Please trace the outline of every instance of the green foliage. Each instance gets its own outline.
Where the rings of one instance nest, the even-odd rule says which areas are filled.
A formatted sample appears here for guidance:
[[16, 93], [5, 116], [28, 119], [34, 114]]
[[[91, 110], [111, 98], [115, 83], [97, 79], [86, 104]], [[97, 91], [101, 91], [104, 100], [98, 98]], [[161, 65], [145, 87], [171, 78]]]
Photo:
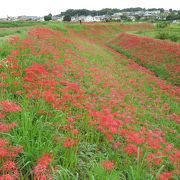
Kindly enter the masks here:
[[63, 19], [63, 21], [65, 21], [70, 22], [71, 20], [71, 16], [69, 15], [65, 15]]
[[161, 32], [161, 31], [157, 33], [155, 37], [158, 39], [165, 40], [170, 40], [174, 42], [178, 42], [176, 41], [180, 40], [180, 34], [178, 33], [176, 33], [164, 31]]
[[[171, 24], [167, 22], [161, 22], [157, 24], [156, 23], [156, 28], [152, 30], [145, 30], [143, 29], [139, 31], [136, 31], [132, 32], [131, 30], [131, 33], [136, 34], [142, 36], [148, 36], [150, 37], [159, 39], [164, 40], [169, 40], [175, 42], [180, 42], [180, 25], [176, 24]], [[166, 26], [165, 28], [161, 28], [159, 27], [164, 27], [162, 26]], [[160, 28], [157, 28], [158, 27]]]
[[[68, 9], [67, 11], [63, 12], [62, 11], [60, 15], [63, 16], [68, 14], [72, 16], [79, 16], [83, 15], [85, 16], [92, 15], [90, 16], [105, 15], [113, 15], [114, 13], [123, 12], [130, 12], [143, 11], [147, 10], [144, 8], [137, 7], [135, 8], [131, 8], [119, 9], [115, 8], [111, 9], [112, 8], [106, 8], [99, 10], [95, 10], [79, 9]], [[159, 11], [164, 12], [164, 9], [162, 8], [157, 8], [159, 9], [154, 8], [152, 9], [146, 9], [149, 10], [161, 10]]]
[[176, 14], [172, 13], [166, 17], [166, 20], [172, 21], [175, 20], [179, 20], [180, 18], [180, 14]]
[[156, 24], [156, 27], [159, 28], [164, 28], [168, 27], [169, 23], [167, 22], [160, 22]]
[[168, 32], [162, 32], [164, 31], [160, 32], [156, 35], [157, 40], [158, 39], [159, 39], [163, 40], [168, 39], [169, 35]]
[[44, 16], [44, 20], [47, 21], [53, 20], [52, 19], [52, 14], [51, 13], [46, 16]]
[[92, 10], [92, 11], [85, 9], [68, 9], [67, 11], [63, 12], [60, 14], [61, 16], [66, 15], [75, 16], [79, 16], [83, 15], [86, 16], [90, 15], [94, 16], [99, 15], [104, 15], [106, 14], [111, 15], [115, 13], [120, 12], [120, 9], [115, 9], [105, 8], [107, 9], [98, 10], [100, 11]]

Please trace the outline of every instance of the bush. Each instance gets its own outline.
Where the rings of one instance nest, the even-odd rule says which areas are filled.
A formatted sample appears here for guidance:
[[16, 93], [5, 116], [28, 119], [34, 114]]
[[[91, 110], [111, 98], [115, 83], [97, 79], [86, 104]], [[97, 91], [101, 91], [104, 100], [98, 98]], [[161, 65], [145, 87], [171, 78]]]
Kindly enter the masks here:
[[169, 34], [166, 32], [159, 32], [156, 36], [157, 39], [166, 40], [164, 39], [169, 39]]
[[176, 34], [171, 34], [169, 37], [170, 40], [174, 42], [178, 42], [176, 41], [180, 40], [180, 36], [179, 36]]
[[170, 24], [167, 22], [159, 22], [161, 23], [157, 23], [156, 26], [158, 28], [165, 28]]
[[157, 32], [159, 33], [155, 36], [157, 39], [166, 40], [170, 40], [174, 42], [176, 42], [180, 40], [180, 35], [179, 35], [175, 33], [164, 32], [166, 31], [162, 32]]

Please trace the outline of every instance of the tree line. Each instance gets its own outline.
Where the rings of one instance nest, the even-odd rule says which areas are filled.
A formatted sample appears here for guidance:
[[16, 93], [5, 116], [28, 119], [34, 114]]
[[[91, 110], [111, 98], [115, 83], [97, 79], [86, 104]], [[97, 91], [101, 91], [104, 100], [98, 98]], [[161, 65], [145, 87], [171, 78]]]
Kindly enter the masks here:
[[114, 13], [123, 12], [130, 12], [143, 11], [150, 10], [148, 11], [161, 10], [159, 11], [164, 12], [164, 9], [162, 8], [157, 8], [157, 9], [155, 8], [147, 9], [139, 7], [135, 7], [137, 8], [131, 8], [119, 9], [115, 8], [111, 9], [112, 8], [107, 8], [99, 10], [95, 10], [79, 9], [69, 9], [64, 12], [60, 12], [62, 13], [56, 16], [63, 16], [67, 15], [74, 16], [82, 16], [82, 15], [86, 16], [91, 15], [91, 16], [106, 15], [113, 15]]
[[[65, 21], [70, 21], [71, 17], [74, 16], [86, 16], [90, 15], [92, 16], [109, 15], [113, 15], [115, 13], [124, 12], [128, 12], [145, 11], [153, 11], [158, 10], [162, 13], [164, 13], [165, 10], [162, 8], [153, 8], [147, 9], [139, 7], [135, 7], [137, 8], [131, 8], [119, 9], [115, 8], [111, 9], [112, 8], [107, 8], [99, 10], [95, 10], [79, 9], [69, 9], [64, 12], [62, 12], [59, 14], [54, 16], [59, 17], [65, 16]], [[176, 20], [180, 19], [180, 10], [175, 10], [169, 9], [170, 14], [167, 16], [167, 20]], [[52, 15], [51, 13], [48, 15], [44, 16], [44, 20], [47, 21], [51, 20], [52, 19]]]

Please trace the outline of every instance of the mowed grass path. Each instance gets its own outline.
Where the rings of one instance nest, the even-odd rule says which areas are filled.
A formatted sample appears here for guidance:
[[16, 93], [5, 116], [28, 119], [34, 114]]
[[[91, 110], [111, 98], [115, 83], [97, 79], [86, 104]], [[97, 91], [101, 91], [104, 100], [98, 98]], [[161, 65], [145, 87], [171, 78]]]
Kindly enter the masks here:
[[[42, 28], [31, 30], [24, 40], [14, 38], [11, 42], [15, 45], [4, 44], [1, 48], [1, 103], [1, 123], [8, 124], [11, 131], [1, 132], [2, 139], [8, 139], [10, 145], [1, 145], [1, 152], [3, 148], [7, 150], [11, 147], [22, 146], [23, 150], [19, 150], [15, 158], [9, 151], [8, 158], [1, 153], [2, 166], [1, 176], [9, 174], [16, 179], [99, 179], [115, 180], [122, 179], [167, 179], [173, 177], [178, 180], [179, 152], [179, 89], [175, 87], [168, 88], [165, 82], [156, 77], [149, 71], [106, 46], [106, 42], [118, 34], [118, 30], [123, 31], [136, 28], [142, 28], [137, 25], [133, 26], [118, 26], [90, 24], [81, 26], [77, 25], [71, 26], [67, 25], [59, 27], [52, 25], [55, 30]], [[12, 105], [14, 113], [6, 110], [4, 105], [8, 106], [7, 100], [14, 102], [19, 106]], [[6, 168], [7, 160], [17, 164], [9, 170]]]

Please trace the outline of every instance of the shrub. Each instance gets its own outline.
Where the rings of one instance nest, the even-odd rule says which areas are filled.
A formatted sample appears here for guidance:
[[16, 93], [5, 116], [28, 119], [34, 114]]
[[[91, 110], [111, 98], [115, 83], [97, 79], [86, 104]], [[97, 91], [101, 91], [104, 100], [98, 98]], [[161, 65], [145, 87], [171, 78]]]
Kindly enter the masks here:
[[156, 36], [157, 40], [158, 39], [164, 40], [169, 38], [169, 36], [168, 32], [159, 32]]
[[158, 34], [156, 34], [155, 38], [163, 40], [170, 40], [174, 42], [178, 42], [176, 41], [180, 40], [180, 36], [176, 33], [171, 33], [163, 31], [162, 32], [158, 32]]
[[161, 23], [157, 23], [156, 26], [158, 28], [165, 28], [170, 24], [167, 22], [159, 22]]
[[176, 42], [180, 39], [180, 36], [176, 35], [178, 34], [170, 34], [169, 37], [170, 40]]

